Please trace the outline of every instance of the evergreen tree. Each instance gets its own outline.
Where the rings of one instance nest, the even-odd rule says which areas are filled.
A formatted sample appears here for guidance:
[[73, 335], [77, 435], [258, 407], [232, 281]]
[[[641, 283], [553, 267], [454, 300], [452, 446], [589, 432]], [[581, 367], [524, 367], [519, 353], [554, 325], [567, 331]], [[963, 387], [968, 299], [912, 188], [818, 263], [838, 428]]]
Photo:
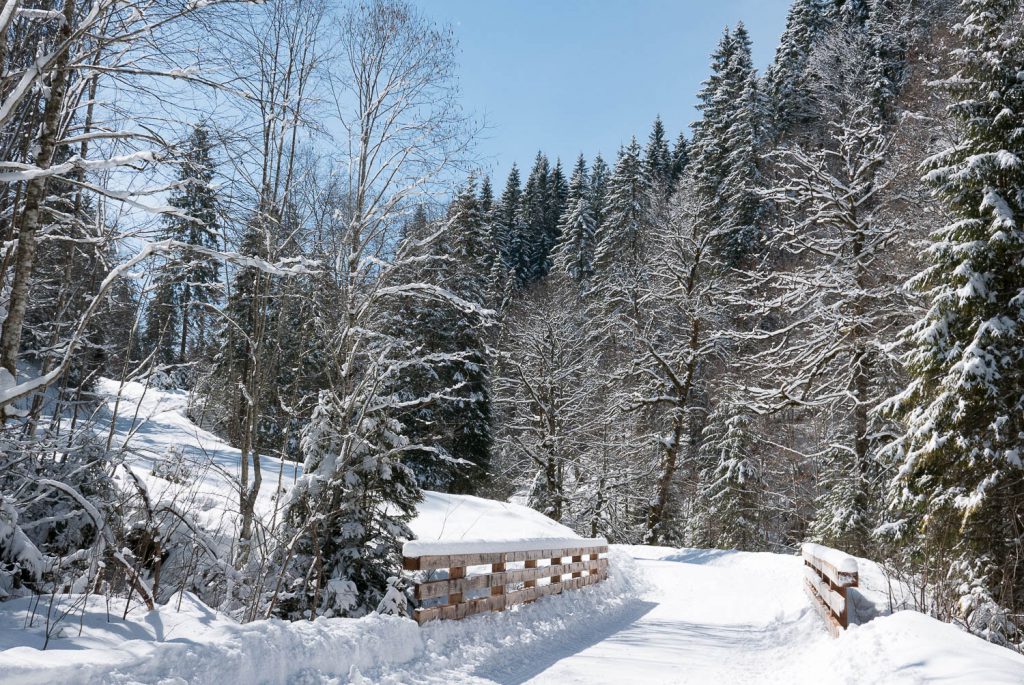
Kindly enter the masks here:
[[680, 131], [672, 151], [670, 182], [673, 190], [685, 171], [689, 161], [688, 143], [684, 133]]
[[608, 184], [610, 177], [610, 171], [602, 156], [598, 153], [591, 166], [590, 175], [589, 198], [594, 216], [595, 236], [599, 235], [604, 219]]
[[[163, 267], [157, 279], [147, 321], [146, 341], [150, 348], [158, 350], [158, 359], [163, 363], [183, 363], [189, 359], [190, 346], [201, 350], [205, 343], [208, 314], [203, 307], [220, 299], [219, 265], [211, 256], [186, 250], [177, 252]], [[213, 184], [215, 169], [211, 153], [212, 143], [205, 125], [196, 125], [189, 138], [180, 169], [179, 188], [169, 199], [169, 204], [184, 215], [170, 214], [165, 220], [163, 238], [192, 246], [213, 250], [217, 249], [218, 200]]]
[[499, 246], [503, 267], [506, 272], [515, 272], [519, 263], [523, 245], [523, 228], [520, 222], [520, 207], [522, 200], [522, 187], [520, 174], [517, 166], [514, 162], [507, 178], [505, 187], [496, 207], [495, 229], [496, 241]]
[[729, 402], [723, 402], [709, 419], [702, 436], [699, 457], [702, 467], [699, 477], [696, 510], [690, 523], [692, 545], [703, 547], [756, 551], [764, 549], [766, 543], [761, 520], [764, 503], [762, 493], [763, 483], [754, 456], [755, 438], [751, 431], [750, 418]]
[[787, 18], [786, 28], [780, 40], [774, 61], [765, 74], [765, 88], [769, 103], [773, 131], [776, 138], [783, 138], [795, 130], [799, 130], [812, 122], [816, 114], [816, 105], [809, 81], [812, 76], [808, 68], [811, 54], [827, 25], [826, 8], [822, 0], [795, 0], [791, 6]]
[[590, 181], [587, 171], [585, 160], [581, 153], [578, 159], [569, 186], [566, 207], [560, 222], [560, 242], [555, 251], [554, 262], [555, 269], [566, 274], [576, 282], [586, 283], [593, 274], [593, 259], [595, 232], [595, 222], [590, 200]]
[[645, 172], [655, 192], [666, 197], [672, 191], [671, 178], [673, 170], [673, 160], [663, 124], [659, 115], [655, 120], [644, 151], [644, 164]]
[[[486, 347], [487, 326], [479, 312], [455, 306], [448, 301], [425, 300], [399, 303], [401, 308], [395, 311], [388, 333], [437, 361], [429, 366], [413, 366], [403, 369], [395, 390], [403, 402], [413, 403], [412, 408], [394, 415], [405, 427], [405, 435], [410, 443], [406, 459], [422, 486], [453, 492], [477, 492], [483, 483], [490, 462], [491, 438], [490, 362]], [[488, 276], [491, 247], [474, 179], [470, 178], [450, 204], [443, 237], [430, 247], [428, 268], [408, 270], [402, 277], [403, 281], [435, 284], [474, 306], [483, 303], [489, 294]], [[449, 390], [430, 403], [416, 403], [415, 398], [428, 396], [438, 385]]]
[[524, 187], [520, 201], [519, 222], [522, 228], [522, 244], [515, 267], [518, 286], [523, 287], [536, 281], [544, 275], [550, 236], [550, 209], [552, 188], [549, 177], [552, 174], [548, 160], [542, 153], [538, 152], [534, 165]]
[[908, 339], [913, 347], [906, 360], [913, 377], [907, 389], [892, 401], [907, 426], [905, 434], [892, 448], [900, 462], [898, 503], [921, 519], [923, 553], [935, 559], [953, 559], [951, 601], [971, 628], [996, 639], [1013, 628], [992, 609], [993, 602], [1019, 614], [1024, 608], [1024, 506], [1024, 281], [1024, 43], [1024, 11], [1017, 0], [967, 0], [966, 17], [958, 29], [965, 44], [955, 54], [958, 72], [944, 83], [953, 98], [949, 113], [958, 126], [957, 143], [929, 160], [927, 179], [951, 215], [951, 223], [935, 231], [927, 257], [931, 264], [911, 283], [931, 301], [926, 315], [912, 330]]
[[727, 229], [717, 231], [717, 251], [727, 265], [737, 265], [755, 249], [760, 232], [761, 211], [757, 183], [760, 174], [757, 167], [763, 106], [752, 64], [750, 38], [741, 22], [731, 33], [727, 28], [712, 58], [712, 72], [698, 95], [701, 120], [695, 123], [693, 141], [690, 147], [690, 185], [710, 203], [707, 214], [710, 224]]
[[289, 493], [286, 521], [296, 540], [287, 565], [292, 571], [284, 599], [276, 612], [292, 619], [340, 616], [362, 616], [374, 610], [386, 592], [388, 578], [402, 565], [401, 545], [413, 535], [408, 525], [422, 496], [412, 472], [401, 460], [408, 443], [402, 424], [390, 415], [385, 405], [357, 393], [350, 404], [333, 392], [324, 391], [302, 435], [303, 475]]
[[627, 270], [638, 262], [642, 254], [642, 242], [650, 201], [650, 182], [641, 159], [641, 148], [634, 137], [630, 144], [621, 150], [614, 172], [609, 182], [604, 205], [604, 214], [594, 258], [594, 273], [608, 273], [612, 270]]

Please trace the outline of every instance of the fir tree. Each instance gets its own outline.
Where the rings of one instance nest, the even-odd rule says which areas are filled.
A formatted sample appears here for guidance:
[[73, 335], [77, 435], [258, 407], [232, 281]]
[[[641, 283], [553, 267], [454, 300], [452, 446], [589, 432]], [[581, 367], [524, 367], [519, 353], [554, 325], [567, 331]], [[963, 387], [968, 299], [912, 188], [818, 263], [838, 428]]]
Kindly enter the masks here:
[[965, 45], [955, 53], [958, 72], [944, 83], [954, 101], [949, 110], [959, 132], [956, 144], [927, 161], [927, 179], [953, 219], [935, 232], [927, 257], [931, 264], [911, 283], [931, 301], [927, 314], [908, 334], [913, 348], [906, 359], [913, 377], [907, 389], [892, 401], [906, 425], [906, 433], [892, 449], [900, 462], [898, 503], [920, 518], [925, 553], [935, 558], [954, 558], [952, 592], [962, 596], [955, 606], [971, 627], [997, 639], [1001, 630], [1013, 630], [990, 607], [992, 600], [1018, 614], [1024, 609], [1024, 545], [1019, 531], [1024, 527], [1024, 325], [1024, 158], [1024, 14], [1017, 0], [969, 0], [963, 4], [967, 16], [958, 29]]

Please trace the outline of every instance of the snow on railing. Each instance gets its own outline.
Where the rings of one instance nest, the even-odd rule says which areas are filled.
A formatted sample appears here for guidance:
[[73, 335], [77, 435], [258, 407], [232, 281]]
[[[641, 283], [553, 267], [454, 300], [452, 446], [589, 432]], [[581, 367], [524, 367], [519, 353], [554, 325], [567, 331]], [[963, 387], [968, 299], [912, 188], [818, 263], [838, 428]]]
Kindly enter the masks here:
[[609, 551], [605, 538], [579, 538], [526, 540], [503, 542], [440, 542], [411, 541], [404, 546], [404, 570], [411, 572], [417, 606], [414, 612], [414, 619], [421, 624], [434, 619], [460, 619], [479, 613], [504, 610], [517, 604], [531, 602], [541, 597], [593, 584], [607, 577], [608, 559], [601, 556]]
[[849, 626], [849, 588], [858, 587], [858, 569], [856, 559], [838, 550], [811, 543], [803, 543], [801, 550], [805, 565], [805, 587], [825, 621], [831, 634], [836, 636]]

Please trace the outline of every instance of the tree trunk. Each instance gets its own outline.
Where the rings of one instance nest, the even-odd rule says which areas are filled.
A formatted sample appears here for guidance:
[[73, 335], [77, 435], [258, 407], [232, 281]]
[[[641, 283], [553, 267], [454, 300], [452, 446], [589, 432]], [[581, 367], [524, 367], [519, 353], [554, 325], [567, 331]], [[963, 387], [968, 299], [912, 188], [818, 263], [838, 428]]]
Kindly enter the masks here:
[[[42, 206], [48, 183], [47, 176], [38, 176], [27, 183], [24, 205], [19, 224], [13, 277], [7, 315], [0, 333], [0, 366], [16, 377], [23, 325], [29, 296], [29, 285], [33, 270], [37, 245], [37, 232], [41, 222]], [[64, 49], [55, 62], [50, 84], [50, 94], [44, 110], [35, 165], [41, 169], [49, 168], [59, 135], [60, 119], [67, 83], [68, 48]], [[75, 3], [65, 2], [64, 19], [57, 39], [58, 43], [68, 41], [71, 37]]]

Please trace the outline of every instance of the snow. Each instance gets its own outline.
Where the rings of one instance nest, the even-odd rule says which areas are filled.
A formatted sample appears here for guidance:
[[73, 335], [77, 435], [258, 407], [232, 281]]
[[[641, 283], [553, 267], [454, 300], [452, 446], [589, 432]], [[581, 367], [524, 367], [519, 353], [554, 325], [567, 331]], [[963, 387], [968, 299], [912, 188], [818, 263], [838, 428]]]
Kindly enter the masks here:
[[[108, 608], [102, 598], [59, 598], [51, 609], [48, 597], [34, 607], [28, 598], [0, 604], [0, 685], [174, 683], [230, 685], [245, 683], [535, 683], [809, 683], [1020, 683], [1024, 673], [1024, 657], [913, 611], [901, 611], [852, 628], [833, 640], [802, 590], [802, 562], [798, 556], [728, 551], [612, 546], [608, 581], [507, 611], [456, 621], [437, 621], [421, 627], [406, 619], [376, 615], [361, 619], [321, 619], [311, 622], [256, 621], [242, 626], [209, 609], [187, 594], [150, 613], [136, 604], [123, 621], [119, 604]], [[68, 613], [54, 628], [47, 650], [42, 651], [48, 609], [52, 618]], [[877, 586], [877, 572], [861, 564], [862, 577]]]
[[857, 561], [852, 557], [840, 551], [820, 545], [812, 543], [804, 543], [801, 547], [802, 553], [806, 556], [812, 556], [831, 565], [840, 573], [858, 573], [858, 568]]
[[[817, 551], [842, 570], [859, 570], [859, 586], [850, 593], [851, 614], [861, 622], [833, 640], [803, 590], [803, 559], [796, 555], [612, 545], [608, 580], [501, 612], [455, 621], [435, 621], [420, 627], [408, 619], [384, 615], [290, 623], [273, 619], [241, 624], [184, 593], [149, 612], [137, 597], [126, 611], [123, 601], [100, 596], [66, 595], [0, 602], [0, 685], [180, 683], [227, 685], [258, 683], [478, 683], [806, 683], [1024, 683], [1024, 657], [918, 613], [898, 610], [914, 605], [910, 589], [889, 579], [878, 565], [826, 549]], [[99, 389], [108, 396], [102, 419], [111, 420], [119, 389], [122, 398], [114, 422], [114, 444], [130, 443], [130, 464], [154, 500], [184, 496], [180, 487], [154, 473], [171, 448], [192, 468], [191, 513], [211, 531], [235, 526], [238, 452], [188, 420], [186, 394], [102, 380]], [[428, 492], [411, 527], [419, 539], [406, 549], [477, 551], [491, 548], [579, 546], [584, 543], [567, 528], [524, 506], [470, 497]], [[265, 486], [258, 510], [265, 516], [276, 508], [275, 479], [287, 486], [300, 474], [297, 465], [265, 458]]]
[[424, 500], [417, 508], [417, 515], [410, 525], [417, 539], [406, 543], [403, 552], [407, 556], [479, 553], [603, 545], [608, 544], [603, 538], [583, 539], [568, 528], [537, 511], [521, 505], [475, 497], [426, 492]]

